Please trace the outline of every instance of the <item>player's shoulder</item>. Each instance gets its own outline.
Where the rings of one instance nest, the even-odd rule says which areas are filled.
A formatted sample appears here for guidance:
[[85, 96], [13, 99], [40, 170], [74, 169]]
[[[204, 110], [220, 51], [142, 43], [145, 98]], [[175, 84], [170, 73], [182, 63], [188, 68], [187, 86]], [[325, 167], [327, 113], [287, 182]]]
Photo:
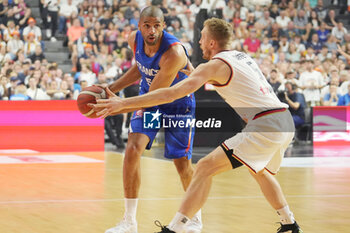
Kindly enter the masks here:
[[134, 46], [137, 32], [137, 30], [133, 31], [132, 31], [128, 37], [128, 43], [131, 48], [135, 47]]
[[184, 48], [182, 44], [181, 43], [178, 43], [170, 45], [166, 52], [165, 51], [164, 55], [169, 56], [180, 57], [185, 56], [186, 58], [186, 53]]
[[181, 42], [180, 42], [178, 38], [177, 38], [173, 35], [165, 31], [163, 31], [162, 42], [161, 48], [162, 47], [166, 50], [174, 49], [183, 48], [183, 46]]
[[206, 70], [210, 70], [214, 72], [214, 73], [222, 71], [227, 69], [231, 70], [231, 67], [226, 59], [216, 58], [209, 60], [208, 62], [203, 64], [203, 65]]
[[183, 64], [187, 63], [187, 56], [185, 52], [183, 47], [180, 45], [175, 45], [171, 47], [166, 51], [162, 54], [159, 64], [161, 67], [165, 65], [166, 66], [172, 66], [175, 64]]

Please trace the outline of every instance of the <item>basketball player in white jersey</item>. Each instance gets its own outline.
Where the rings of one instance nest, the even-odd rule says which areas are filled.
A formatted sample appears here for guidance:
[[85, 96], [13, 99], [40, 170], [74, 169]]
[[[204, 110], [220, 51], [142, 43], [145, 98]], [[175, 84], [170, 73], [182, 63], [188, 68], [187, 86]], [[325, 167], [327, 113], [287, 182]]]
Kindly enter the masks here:
[[294, 124], [287, 105], [279, 101], [257, 65], [247, 54], [236, 51], [229, 51], [232, 29], [231, 25], [223, 20], [213, 18], [205, 21], [201, 36], [200, 43], [204, 58], [209, 60], [209, 62], [199, 65], [188, 78], [171, 87], [158, 89], [141, 96], [123, 99], [115, 96], [108, 90], [110, 98], [98, 100], [94, 106], [102, 117], [115, 114], [122, 110], [136, 108], [143, 108], [171, 102], [197, 90], [205, 83], [210, 83], [214, 85], [216, 90], [223, 98], [247, 123], [243, 131], [228, 139], [213, 151], [198, 162], [193, 178], [178, 211], [171, 222], [167, 227], [161, 226], [161, 232], [179, 233], [186, 232], [186, 224], [203, 205], [208, 197], [212, 181], [212, 177], [225, 171], [245, 165], [259, 185], [266, 199], [277, 212], [280, 217], [281, 226], [277, 232], [301, 233], [302, 231], [296, 222], [278, 182], [273, 175], [278, 172], [285, 151], [294, 136]]

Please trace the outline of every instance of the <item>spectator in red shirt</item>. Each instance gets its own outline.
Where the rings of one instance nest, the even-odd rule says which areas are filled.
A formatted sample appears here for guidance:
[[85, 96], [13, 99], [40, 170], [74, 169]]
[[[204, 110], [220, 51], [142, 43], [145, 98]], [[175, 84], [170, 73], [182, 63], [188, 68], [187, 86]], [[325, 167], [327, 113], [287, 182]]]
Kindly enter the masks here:
[[247, 38], [245, 40], [243, 44], [244, 51], [250, 55], [250, 56], [255, 57], [257, 56], [260, 51], [260, 47], [261, 43], [259, 39], [257, 38], [257, 34], [256, 29], [252, 28], [250, 31], [250, 36]]
[[70, 51], [71, 53], [74, 42], [80, 38], [83, 31], [85, 31], [85, 28], [81, 26], [80, 21], [78, 18], [75, 18], [73, 22], [73, 25], [68, 29], [67, 34], [69, 40], [68, 43], [68, 47]]

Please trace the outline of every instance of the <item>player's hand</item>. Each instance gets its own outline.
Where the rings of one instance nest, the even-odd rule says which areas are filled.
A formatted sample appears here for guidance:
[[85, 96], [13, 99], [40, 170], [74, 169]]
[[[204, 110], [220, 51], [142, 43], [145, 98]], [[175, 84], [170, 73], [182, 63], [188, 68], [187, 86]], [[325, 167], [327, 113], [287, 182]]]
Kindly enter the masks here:
[[101, 88], [105, 90], [107, 94], [107, 98], [111, 97], [110, 96], [114, 97], [118, 96], [116, 94], [112, 92], [109, 88], [109, 85], [105, 83], [101, 84], [95, 84], [93, 85]]
[[99, 87], [103, 89], [106, 89], [108, 86], [108, 84], [104, 83], [100, 84], [96, 84], [92, 85], [95, 86]]
[[108, 86], [105, 88], [105, 89], [107, 96], [107, 98], [116, 97], [121, 98], [118, 96], [110, 90]]
[[96, 111], [96, 115], [101, 117], [103, 119], [107, 117], [108, 116], [113, 115], [113, 113], [118, 112], [123, 109], [122, 100], [123, 99], [117, 96], [108, 88], [106, 88], [107, 95], [110, 97], [107, 99], [96, 99], [97, 104], [87, 104], [91, 107]]
[[[108, 87], [108, 84], [104, 83], [102, 84], [94, 84], [93, 86], [99, 87], [103, 89], [106, 93], [106, 98], [109, 98], [109, 95], [107, 91]], [[95, 113], [102, 111], [100, 110], [104, 110], [103, 109], [95, 107], [96, 106], [90, 105], [88, 103], [88, 107], [89, 105], [92, 109], [93, 107], [94, 112], [97, 112]], [[114, 92], [113, 95], [115, 96]], [[97, 97], [96, 100], [98, 99]]]
[[191, 74], [194, 69], [194, 68], [191, 62], [188, 60], [186, 69], [183, 69], [179, 71], [181, 72], [188, 76]]

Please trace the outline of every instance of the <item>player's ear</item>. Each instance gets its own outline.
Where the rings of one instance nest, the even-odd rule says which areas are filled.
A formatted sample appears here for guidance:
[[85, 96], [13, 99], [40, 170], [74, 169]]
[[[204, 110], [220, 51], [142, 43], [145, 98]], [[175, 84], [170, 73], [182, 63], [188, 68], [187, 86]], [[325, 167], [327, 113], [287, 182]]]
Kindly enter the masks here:
[[213, 47], [215, 47], [213, 46], [217, 43], [216, 42], [215, 40], [210, 40], [210, 46]]

